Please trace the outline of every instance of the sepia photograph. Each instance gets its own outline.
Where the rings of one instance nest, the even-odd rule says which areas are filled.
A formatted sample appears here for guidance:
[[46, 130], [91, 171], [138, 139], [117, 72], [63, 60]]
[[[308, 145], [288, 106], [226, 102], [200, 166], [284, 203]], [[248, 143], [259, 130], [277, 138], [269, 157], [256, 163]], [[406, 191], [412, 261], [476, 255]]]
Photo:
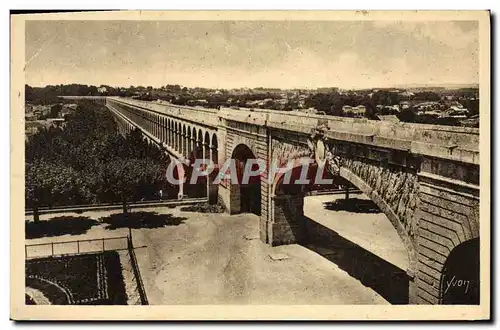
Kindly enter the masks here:
[[[302, 319], [321, 320], [445, 320], [490, 319], [490, 13], [486, 11], [252, 11], [141, 11], [11, 14], [11, 319], [78, 320]], [[92, 314], [82, 307], [93, 305]]]

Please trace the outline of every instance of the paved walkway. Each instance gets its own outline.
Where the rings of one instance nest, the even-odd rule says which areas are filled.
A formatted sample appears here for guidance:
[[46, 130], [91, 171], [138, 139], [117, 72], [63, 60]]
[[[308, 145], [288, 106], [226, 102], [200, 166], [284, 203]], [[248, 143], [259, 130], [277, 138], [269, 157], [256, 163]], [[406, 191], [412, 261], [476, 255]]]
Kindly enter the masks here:
[[29, 287], [25, 287], [25, 294], [29, 296], [34, 302], [37, 305], [50, 305], [50, 301], [49, 300], [40, 290], [33, 288]]
[[[387, 218], [383, 213], [356, 213], [344, 211], [329, 210], [325, 205], [336, 200], [345, 198], [343, 194], [331, 195], [305, 197], [304, 214], [308, 217], [328, 228], [335, 231], [345, 238], [398, 267], [403, 270], [407, 270], [409, 263], [408, 253], [395, 229]], [[369, 201], [368, 197], [363, 194], [351, 194], [350, 197]]]

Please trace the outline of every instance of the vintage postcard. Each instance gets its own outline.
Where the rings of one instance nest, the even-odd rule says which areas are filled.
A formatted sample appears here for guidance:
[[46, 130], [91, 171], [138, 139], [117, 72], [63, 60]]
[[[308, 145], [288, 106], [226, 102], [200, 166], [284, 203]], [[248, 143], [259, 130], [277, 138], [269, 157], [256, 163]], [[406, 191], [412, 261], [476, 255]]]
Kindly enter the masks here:
[[484, 320], [490, 318], [490, 19], [489, 11], [166, 11], [11, 14], [11, 319], [20, 320]]

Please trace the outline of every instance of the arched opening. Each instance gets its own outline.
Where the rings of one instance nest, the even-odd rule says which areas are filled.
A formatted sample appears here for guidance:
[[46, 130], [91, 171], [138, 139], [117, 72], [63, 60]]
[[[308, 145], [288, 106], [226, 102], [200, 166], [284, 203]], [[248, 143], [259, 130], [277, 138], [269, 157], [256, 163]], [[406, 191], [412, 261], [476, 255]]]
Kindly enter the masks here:
[[479, 280], [480, 270], [480, 251], [479, 238], [474, 238], [459, 245], [452, 250], [444, 264], [441, 279], [441, 304], [457, 304], [478, 305], [480, 302], [480, 284]]
[[216, 133], [213, 133], [212, 137], [212, 141], [211, 150], [212, 151], [211, 158], [214, 164], [217, 165], [218, 163], [218, 144], [217, 137]]
[[168, 146], [170, 146], [170, 121], [167, 117], [165, 125], [165, 141]]
[[161, 129], [162, 139], [161, 137], [162, 142], [166, 142], [166, 122], [167, 120], [164, 116], [162, 119], [162, 125]]
[[163, 141], [163, 126], [164, 128], [163, 117], [161, 116], [159, 116], [158, 123], [158, 128], [157, 133], [158, 131], [158, 136], [157, 136], [160, 141]]
[[197, 135], [196, 129], [197, 128], [193, 127], [191, 129], [191, 142], [190, 140], [191, 148], [191, 157], [194, 158], [195, 156], [195, 152], [197, 144], [196, 145]]
[[[185, 188], [183, 183], [179, 183], [180, 184], [168, 184], [166, 190], [167, 198], [179, 198], [184, 197], [186, 194]], [[174, 167], [173, 168], [173, 178], [178, 182], [180, 182], [183, 177], [185, 177], [186, 171], [184, 167], [184, 165], [179, 163]]]
[[186, 152], [186, 157], [188, 157], [188, 159], [191, 155], [192, 150], [193, 151], [191, 144], [191, 127], [188, 126], [186, 133], [187, 134], [186, 139], [187, 143]]
[[163, 117], [159, 115], [158, 114], [157, 127], [157, 138], [161, 140], [162, 142], [163, 138], [163, 129], [162, 131], [163, 123]]
[[159, 116], [155, 114], [154, 117], [154, 136], [157, 137], [158, 137], [159, 133], [158, 134], [159, 130]]
[[184, 156], [186, 156], [187, 143], [186, 142], [186, 127], [184, 124], [182, 127], [181, 145], [181, 154]]
[[171, 147], [175, 150], [175, 130], [174, 121], [172, 120], [170, 120], [170, 129], [169, 133], [170, 137], [170, 142], [169, 142]]
[[[234, 150], [232, 154], [232, 159], [234, 159], [236, 167], [238, 180], [238, 184], [232, 184], [231, 187], [232, 201], [237, 202], [233, 205], [233, 213], [252, 213], [261, 216], [261, 180], [260, 176], [254, 176], [249, 178], [248, 182], [243, 182], [243, 174], [248, 161], [251, 159], [257, 159], [249, 147], [243, 144], [239, 144]], [[259, 166], [256, 164], [251, 167]]]
[[175, 124], [173, 120], [171, 120], [170, 123], [170, 143], [171, 147], [175, 150]]
[[203, 158], [204, 153], [203, 152], [203, 137], [202, 130], [200, 129], [198, 130], [197, 141], [197, 157], [201, 158], [199, 159]]
[[170, 119], [167, 118], [166, 125], [166, 144], [169, 146], [171, 146], [170, 135], [171, 128], [170, 127]]
[[177, 121], [176, 123], [175, 121], [175, 129], [174, 133], [175, 145], [175, 149], [178, 153], [180, 149], [179, 143], [180, 141], [179, 137], [180, 127], [180, 126]]
[[204, 158], [206, 159], [210, 159], [211, 155], [210, 150], [210, 136], [208, 132], [205, 132], [204, 139]]
[[171, 145], [174, 150], [176, 150], [176, 125], [175, 121], [172, 120], [171, 123]]
[[[322, 179], [332, 179], [328, 184], [316, 181], [318, 170], [317, 163], [309, 166], [306, 175], [301, 178], [310, 182], [297, 184], [302, 175], [302, 166], [295, 167], [275, 180], [273, 203], [272, 209], [274, 218], [272, 243], [276, 245], [294, 243], [300, 243], [334, 263], [351, 277], [358, 279], [363, 286], [371, 288], [391, 304], [407, 304], [409, 300], [410, 278], [407, 272], [411, 267], [414, 253], [413, 248], [408, 245], [409, 238], [404, 236], [392, 218], [381, 210], [385, 207], [372, 198], [371, 190], [357, 176], [349, 175], [349, 171], [342, 169], [339, 176], [334, 176], [322, 169]], [[346, 194], [346, 186], [350, 187], [349, 194]], [[288, 173], [289, 183], [284, 182]]]

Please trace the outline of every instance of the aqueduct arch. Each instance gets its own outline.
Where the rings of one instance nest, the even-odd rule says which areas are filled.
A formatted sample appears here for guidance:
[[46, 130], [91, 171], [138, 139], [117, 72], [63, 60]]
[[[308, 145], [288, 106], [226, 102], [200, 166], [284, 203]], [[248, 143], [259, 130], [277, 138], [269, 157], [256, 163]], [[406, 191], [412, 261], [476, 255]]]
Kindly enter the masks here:
[[480, 294], [479, 285], [480, 277], [479, 256], [480, 252], [479, 243], [479, 238], [476, 237], [459, 244], [450, 253], [444, 264], [441, 278], [440, 289], [442, 293], [440, 301], [443, 304], [465, 304], [472, 305], [480, 303]]
[[239, 144], [233, 149], [231, 159], [234, 160], [238, 183], [230, 182], [230, 189], [231, 198], [230, 203], [230, 214], [247, 213], [252, 213], [261, 216], [261, 188], [260, 177], [250, 177], [248, 183], [242, 182], [244, 170], [247, 165], [249, 160], [255, 160], [256, 158], [255, 154], [247, 144]]

